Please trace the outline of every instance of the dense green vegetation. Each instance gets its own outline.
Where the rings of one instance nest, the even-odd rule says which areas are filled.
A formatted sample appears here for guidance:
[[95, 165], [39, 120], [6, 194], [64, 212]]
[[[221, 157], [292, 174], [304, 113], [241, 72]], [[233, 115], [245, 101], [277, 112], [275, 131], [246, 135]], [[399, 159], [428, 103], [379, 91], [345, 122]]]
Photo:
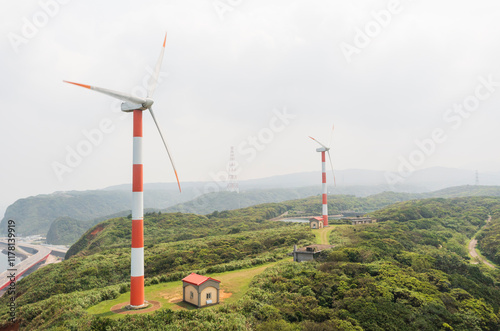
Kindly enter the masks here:
[[[467, 243], [485, 223], [489, 215], [500, 216], [500, 198], [474, 198], [432, 199], [401, 202], [371, 213], [380, 223], [360, 226], [341, 225], [330, 233], [330, 242], [338, 245], [334, 249], [322, 252], [318, 260], [301, 264], [289, 262], [278, 263], [254, 278], [247, 293], [238, 301], [206, 309], [189, 311], [162, 309], [148, 315], [134, 315], [115, 320], [95, 317], [84, 310], [104, 300], [115, 298], [128, 290], [129, 264], [129, 218], [118, 218], [101, 223], [84, 235], [68, 260], [39, 270], [18, 283], [18, 317], [24, 328], [31, 330], [196, 330], [498, 330], [500, 323], [500, 275], [498, 271], [470, 264], [466, 248]], [[146, 235], [146, 274], [147, 284], [178, 280], [190, 272], [207, 273], [238, 269], [282, 259], [295, 243], [304, 244], [314, 241], [313, 233], [304, 225], [265, 221], [282, 213], [307, 210], [310, 202], [306, 199], [276, 204], [268, 204], [232, 211], [217, 212], [204, 216], [197, 215], [149, 213], [144, 220], [153, 231]], [[0, 321], [7, 317], [6, 298], [0, 298]], [[345, 206], [354, 209], [360, 207], [345, 197]]]
[[[18, 233], [26, 235], [37, 234], [45, 235], [54, 220], [63, 217], [68, 217], [84, 222], [89, 222], [88, 228], [96, 224], [93, 220], [104, 220], [102, 217], [129, 210], [131, 197], [127, 189], [111, 189], [105, 190], [58, 192], [20, 199], [8, 207], [4, 217], [0, 223], [0, 232], [6, 232], [6, 221], [14, 219], [18, 228]], [[207, 214], [216, 211], [237, 209], [263, 203], [280, 202], [291, 199], [297, 199], [319, 194], [319, 186], [282, 189], [250, 190], [236, 194], [228, 192], [222, 192], [212, 193], [197, 197], [201, 192], [194, 189], [186, 190], [180, 195], [177, 191], [167, 190], [163, 187], [153, 185], [145, 195], [145, 207], [159, 209], [166, 208], [163, 212], [178, 212], [202, 214]], [[373, 206], [366, 210], [374, 210], [388, 204], [411, 199], [417, 199], [433, 197], [486, 196], [500, 196], [500, 186], [460, 186], [428, 193], [417, 194], [399, 193], [388, 193], [376, 194], [369, 198], [380, 201], [375, 202], [365, 201], [369, 205]], [[334, 193], [351, 194], [358, 196], [366, 196], [373, 193], [383, 191], [382, 187], [346, 187], [334, 189]], [[63, 222], [57, 224], [63, 227], [69, 226]], [[67, 238], [60, 238], [65, 242], [71, 242]], [[385, 198], [387, 203], [382, 203]]]
[[54, 221], [51, 225], [48, 232], [46, 237], [46, 241], [48, 244], [61, 245], [67, 245], [72, 244], [78, 240], [81, 236], [88, 228], [87, 222], [83, 222], [67, 217], [63, 217]]
[[[206, 272], [219, 272], [242, 268], [283, 258], [293, 244], [301, 241], [310, 242], [314, 240], [312, 234], [303, 227], [295, 225], [288, 225], [272, 231], [264, 230], [221, 236], [214, 236], [203, 239], [191, 240], [153, 245], [149, 245], [145, 250], [145, 276], [150, 280], [155, 277], [164, 281], [169, 280], [178, 280], [195, 270], [202, 270]], [[30, 276], [29, 282], [20, 281], [18, 287], [21, 303], [32, 303], [53, 295], [85, 290], [126, 282], [130, 277], [130, 248], [110, 248], [88, 256], [82, 254], [73, 257], [61, 263], [50, 265], [41, 269]]]
[[478, 241], [478, 247], [485, 256], [496, 263], [500, 265], [500, 210], [491, 215], [492, 217], [490, 224], [486, 225], [476, 238]]
[[[281, 214], [286, 210], [284, 206], [277, 204], [267, 204], [258, 206], [245, 208], [237, 211], [227, 211], [217, 212], [204, 216], [200, 215], [176, 213], [172, 214], [154, 213], [146, 213], [144, 221], [144, 236], [146, 245], [164, 242], [178, 241], [223, 234], [232, 234], [252, 230], [282, 227], [282, 223], [265, 221]], [[129, 247], [131, 238], [131, 217], [122, 217], [113, 219], [100, 223], [89, 230], [67, 251], [66, 259], [82, 251], [86, 254], [92, 253], [106, 249], [124, 247]]]
[[[261, 229], [282, 226], [282, 223], [270, 222], [263, 222], [288, 212], [288, 216], [317, 215], [321, 214], [321, 206], [318, 202], [319, 196], [277, 203], [271, 203], [235, 210], [215, 211], [204, 216], [191, 214], [173, 213], [149, 212], [145, 221], [145, 243], [151, 243], [168, 242], [199, 238], [225, 233], [236, 233], [244, 231]], [[98, 224], [89, 229], [68, 251], [67, 258], [72, 256], [83, 250], [92, 253], [104, 249], [129, 246], [131, 235], [131, 219], [126, 217], [118, 217]], [[329, 197], [329, 210], [333, 213], [338, 213], [342, 211], [360, 211], [375, 210], [393, 203], [409, 199], [413, 195], [402, 193], [387, 192], [363, 198], [352, 196], [337, 195]], [[239, 194], [228, 192], [220, 192], [232, 197]]]
[[[205, 195], [189, 202], [172, 207], [163, 211], [171, 212], [176, 211], [201, 213], [209, 210], [210, 214], [205, 217], [189, 216], [189, 223], [174, 237], [170, 236], [178, 225], [179, 220], [162, 220], [162, 228], [169, 228], [171, 233], [165, 233], [162, 229], [160, 234], [152, 233], [158, 237], [150, 239], [160, 241], [168, 237], [168, 241], [202, 237], [219, 231], [218, 227], [211, 223], [211, 231], [198, 232], [200, 223], [208, 218], [212, 220], [220, 214], [226, 219], [233, 217], [230, 211], [218, 211], [236, 209], [239, 204], [243, 207], [269, 201], [280, 201], [290, 198], [312, 194], [309, 189], [304, 188], [300, 190], [272, 190], [244, 192], [239, 194], [231, 192], [221, 192]], [[53, 223], [50, 229], [51, 233], [58, 233], [59, 242], [73, 244], [87, 229], [91, 230], [72, 248], [68, 256], [72, 255], [79, 249], [86, 246], [90, 241], [94, 241], [96, 246], [115, 244], [115, 235], [108, 235], [109, 229], [97, 238], [87, 234], [95, 230], [95, 225], [106, 219], [101, 218], [82, 223], [76, 227], [73, 221], [63, 220]], [[329, 206], [332, 213], [349, 210], [354, 211], [367, 211], [375, 210], [393, 203], [410, 199], [415, 196], [411, 194], [387, 192], [364, 198], [343, 195], [330, 196]], [[279, 204], [282, 212], [289, 210], [290, 216], [299, 215], [301, 211], [308, 215], [321, 213], [321, 206], [318, 202], [319, 196], [314, 196]], [[130, 213], [126, 211], [111, 215], [107, 218], [116, 218], [125, 216]], [[121, 222], [115, 226], [121, 229], [130, 229], [123, 218]], [[261, 219], [269, 219], [280, 214], [273, 213], [261, 215]], [[76, 240], [70, 229], [79, 234]], [[106, 238], [107, 242], [101, 242], [101, 238]], [[250, 214], [254, 215], [253, 209], [249, 209]], [[270, 203], [271, 208], [277, 205]], [[109, 222], [102, 225], [106, 228]], [[54, 237], [50, 235], [47, 240]]]

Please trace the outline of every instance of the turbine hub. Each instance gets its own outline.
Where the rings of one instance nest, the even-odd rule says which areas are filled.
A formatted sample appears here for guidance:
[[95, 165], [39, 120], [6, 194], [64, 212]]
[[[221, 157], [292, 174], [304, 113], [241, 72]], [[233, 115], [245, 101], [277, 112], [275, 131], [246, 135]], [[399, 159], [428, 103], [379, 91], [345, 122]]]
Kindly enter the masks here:
[[141, 105], [146, 109], [148, 109], [153, 105], [154, 101], [152, 99], [148, 98], [146, 98], [146, 102]]

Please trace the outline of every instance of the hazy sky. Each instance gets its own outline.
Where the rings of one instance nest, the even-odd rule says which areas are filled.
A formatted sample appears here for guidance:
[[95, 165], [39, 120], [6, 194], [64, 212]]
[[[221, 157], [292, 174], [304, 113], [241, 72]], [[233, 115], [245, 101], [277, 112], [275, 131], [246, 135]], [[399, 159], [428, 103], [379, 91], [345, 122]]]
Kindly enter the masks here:
[[[496, 150], [500, 135], [500, 21], [498, 15], [500, 4], [497, 0], [386, 1], [234, 0], [122, 1], [31, 0], [27, 1], [4, 1], [0, 12], [1, 30], [0, 52], [2, 117], [0, 131], [2, 161], [0, 211], [18, 198], [60, 190], [93, 189], [131, 181], [132, 143], [132, 116], [119, 112], [119, 104], [107, 96], [62, 83], [64, 79], [127, 92], [141, 93], [159, 54], [165, 30], [168, 34], [161, 79], [154, 98], [156, 115], [172, 150], [181, 181], [212, 181], [212, 175], [225, 170], [230, 146], [238, 146], [236, 157], [241, 165], [240, 179], [247, 179], [320, 169], [320, 158], [309, 135], [328, 143], [331, 127], [335, 123], [332, 156], [337, 169], [354, 168], [397, 171], [406, 160], [417, 169], [436, 166], [493, 171], [500, 169], [500, 155]], [[145, 182], [171, 182], [175, 179], [154, 124], [147, 113], [145, 117]]]

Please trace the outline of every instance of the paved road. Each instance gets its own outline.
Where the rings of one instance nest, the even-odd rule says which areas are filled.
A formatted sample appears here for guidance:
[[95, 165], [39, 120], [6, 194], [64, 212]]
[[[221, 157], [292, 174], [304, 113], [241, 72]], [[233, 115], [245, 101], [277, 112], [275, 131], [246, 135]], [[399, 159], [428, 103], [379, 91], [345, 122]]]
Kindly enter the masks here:
[[[16, 279], [23, 275], [27, 271], [36, 264], [44, 260], [46, 260], [53, 250], [59, 251], [63, 251], [63, 249], [57, 248], [48, 247], [40, 245], [34, 245], [22, 242], [17, 242], [15, 246], [30, 248], [36, 250], [35, 254], [29, 256], [25, 259], [13, 267], [11, 268], [15, 270]], [[6, 286], [10, 281], [9, 277], [12, 271], [13, 270], [7, 270], [0, 274], [0, 290]]]

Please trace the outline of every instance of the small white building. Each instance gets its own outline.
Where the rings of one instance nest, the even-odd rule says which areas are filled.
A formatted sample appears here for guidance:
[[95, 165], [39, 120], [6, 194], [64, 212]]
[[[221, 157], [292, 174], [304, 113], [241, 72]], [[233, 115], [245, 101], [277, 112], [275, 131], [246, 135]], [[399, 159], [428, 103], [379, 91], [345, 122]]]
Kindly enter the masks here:
[[183, 279], [183, 301], [192, 304], [199, 308], [210, 305], [219, 304], [219, 299], [220, 281], [206, 276], [199, 275], [199, 274], [192, 273]]
[[323, 217], [313, 217], [309, 219], [310, 227], [312, 229], [320, 229], [324, 227]]

